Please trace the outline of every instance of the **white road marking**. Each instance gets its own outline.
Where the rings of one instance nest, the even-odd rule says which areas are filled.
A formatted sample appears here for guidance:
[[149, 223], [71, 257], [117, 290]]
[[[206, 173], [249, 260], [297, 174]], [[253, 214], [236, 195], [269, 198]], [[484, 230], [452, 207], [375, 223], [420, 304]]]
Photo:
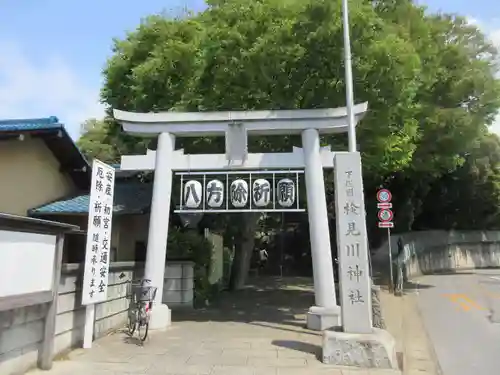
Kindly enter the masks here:
[[496, 276], [491, 276], [488, 278], [493, 279], [499, 281], [500, 281], [500, 277]]

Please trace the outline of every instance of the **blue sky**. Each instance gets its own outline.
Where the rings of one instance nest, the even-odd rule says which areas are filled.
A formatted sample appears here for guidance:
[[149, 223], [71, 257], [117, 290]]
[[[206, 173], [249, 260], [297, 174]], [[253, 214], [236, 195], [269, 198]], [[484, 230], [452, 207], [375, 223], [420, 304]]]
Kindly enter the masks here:
[[[101, 83], [101, 71], [110, 52], [112, 37], [124, 37], [126, 30], [133, 30], [144, 16], [164, 10], [178, 10], [184, 7], [195, 10], [203, 8], [203, 0], [91, 0], [81, 1], [55, 0], [0, 0], [0, 118], [16, 118], [56, 116], [65, 123], [73, 138], [77, 138], [80, 132], [80, 124], [87, 118], [102, 116], [103, 108], [98, 102]], [[431, 9], [459, 13], [468, 17], [500, 44], [500, 2], [492, 0], [419, 0], [424, 4], [432, 4]]]

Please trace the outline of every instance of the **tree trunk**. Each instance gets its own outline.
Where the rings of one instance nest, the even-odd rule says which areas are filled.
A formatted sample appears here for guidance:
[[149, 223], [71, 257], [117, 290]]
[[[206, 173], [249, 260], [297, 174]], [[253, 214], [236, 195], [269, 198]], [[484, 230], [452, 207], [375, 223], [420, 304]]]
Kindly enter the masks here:
[[255, 233], [260, 215], [253, 213], [243, 213], [242, 217], [240, 229], [235, 237], [235, 254], [232, 266], [230, 281], [229, 286], [230, 290], [238, 290], [243, 288], [247, 280], [250, 268], [251, 260], [255, 242]]

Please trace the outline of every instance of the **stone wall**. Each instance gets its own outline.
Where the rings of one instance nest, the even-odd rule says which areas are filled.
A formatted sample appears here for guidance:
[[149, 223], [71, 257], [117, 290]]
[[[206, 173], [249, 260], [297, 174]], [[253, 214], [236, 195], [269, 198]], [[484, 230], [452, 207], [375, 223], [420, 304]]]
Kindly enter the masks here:
[[163, 294], [163, 302], [173, 309], [186, 308], [193, 308], [194, 296], [194, 263], [189, 261], [169, 261], [167, 265], [165, 273], [165, 280]]
[[[405, 277], [410, 277], [425, 274], [452, 270], [495, 267], [500, 267], [500, 232], [496, 231], [424, 231], [405, 233], [391, 236], [391, 245], [394, 262], [399, 265], [404, 265]], [[372, 258], [374, 263], [379, 262], [388, 262], [388, 244], [387, 242], [374, 252]], [[403, 249], [402, 253], [398, 256], [398, 242], [401, 238]]]
[[[39, 346], [42, 338], [43, 318], [46, 312], [45, 304], [2, 312], [0, 312], [0, 374], [5, 375], [22, 374], [28, 369], [36, 365]], [[61, 354], [73, 348], [81, 346], [85, 319], [85, 307], [80, 305], [81, 297], [81, 286], [83, 274], [83, 264], [64, 264], [60, 282], [56, 326], [56, 334], [54, 346], [54, 354]], [[94, 330], [96, 338], [102, 336], [111, 330], [121, 327], [126, 323], [126, 311], [128, 307], [127, 290], [127, 283], [142, 276], [143, 265], [132, 262], [117, 262], [110, 265], [108, 293], [107, 301], [96, 305]], [[168, 262], [166, 268], [163, 299], [171, 308], [193, 307], [193, 263], [185, 261], [180, 262]]]

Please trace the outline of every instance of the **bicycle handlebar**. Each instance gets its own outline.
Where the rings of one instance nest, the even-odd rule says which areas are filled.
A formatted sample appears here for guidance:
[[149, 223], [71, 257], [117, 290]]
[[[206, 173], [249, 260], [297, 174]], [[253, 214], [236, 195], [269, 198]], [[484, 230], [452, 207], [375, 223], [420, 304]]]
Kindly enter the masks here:
[[139, 279], [137, 280], [131, 280], [130, 283], [135, 284], [140, 284], [142, 286], [146, 286], [144, 285], [152, 282], [152, 280], [148, 279]]

